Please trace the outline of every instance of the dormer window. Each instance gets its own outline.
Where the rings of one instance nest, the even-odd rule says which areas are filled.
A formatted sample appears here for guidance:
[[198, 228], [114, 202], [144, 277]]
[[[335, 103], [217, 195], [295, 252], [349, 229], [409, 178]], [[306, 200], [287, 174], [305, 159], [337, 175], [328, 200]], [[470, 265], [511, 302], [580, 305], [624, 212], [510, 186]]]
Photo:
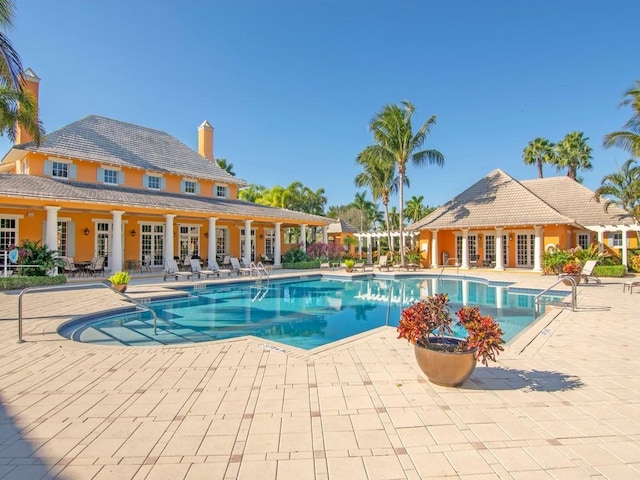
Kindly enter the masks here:
[[54, 177], [69, 178], [68, 165], [68, 164], [60, 162], [53, 162], [52, 169], [52, 176]]
[[215, 185], [214, 190], [215, 196], [219, 198], [228, 198], [229, 194], [229, 190], [227, 186], [225, 185]]
[[106, 167], [98, 168], [97, 177], [97, 181], [105, 184], [116, 185], [120, 184], [124, 184], [124, 174], [121, 170], [114, 168]]
[[76, 167], [71, 161], [59, 159], [49, 159], [44, 161], [44, 174], [58, 179], [71, 179], [76, 178]]
[[199, 183], [195, 180], [182, 180], [181, 183], [181, 189], [182, 193], [191, 194], [199, 194]]
[[143, 186], [150, 189], [157, 190], [165, 190], [165, 181], [163, 177], [159, 175], [149, 173], [144, 175], [143, 176]]
[[111, 184], [117, 184], [117, 171], [113, 170], [104, 170], [104, 183]]

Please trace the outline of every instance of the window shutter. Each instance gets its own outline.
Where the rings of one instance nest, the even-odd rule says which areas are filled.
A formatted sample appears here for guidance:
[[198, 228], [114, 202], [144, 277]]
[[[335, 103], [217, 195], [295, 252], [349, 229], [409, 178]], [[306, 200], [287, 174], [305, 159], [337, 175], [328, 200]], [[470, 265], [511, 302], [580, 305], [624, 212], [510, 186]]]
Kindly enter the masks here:
[[52, 176], [53, 172], [53, 162], [49, 160], [45, 160], [44, 165], [44, 174], [48, 176]]
[[199, 182], [196, 182], [195, 185], [195, 193], [198, 194], [200, 193], [200, 186]]
[[143, 182], [143, 187], [149, 187], [149, 176], [145, 174], [143, 177], [142, 184]]
[[120, 185], [124, 185], [125, 181], [125, 172], [123, 171], [118, 171], [117, 175], [118, 179], [118, 184]]
[[67, 237], [68, 235], [67, 242], [67, 256], [74, 257], [75, 255], [75, 222], [69, 221], [67, 224]]
[[104, 182], [104, 169], [102, 168], [98, 168], [97, 171], [97, 181], [101, 183]]
[[77, 175], [77, 168], [75, 164], [70, 164], [69, 167], [69, 177], [75, 179]]
[[160, 179], [160, 188], [161, 190], [165, 190], [166, 188], [166, 184], [165, 179], [166, 178], [162, 177]]
[[180, 185], [180, 189], [182, 193], [185, 193], [185, 181], [183, 180], [181, 180]]

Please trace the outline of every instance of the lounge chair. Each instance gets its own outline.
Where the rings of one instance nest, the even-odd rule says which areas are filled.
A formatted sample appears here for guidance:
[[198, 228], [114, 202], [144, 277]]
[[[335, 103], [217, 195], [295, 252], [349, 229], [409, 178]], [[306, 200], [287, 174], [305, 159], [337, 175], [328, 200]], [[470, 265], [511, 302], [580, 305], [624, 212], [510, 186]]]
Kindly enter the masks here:
[[247, 267], [244, 267], [240, 265], [238, 258], [234, 257], [230, 257], [231, 266], [232, 270], [236, 271], [238, 275], [242, 274], [242, 275], [251, 273], [251, 268]]
[[104, 274], [104, 264], [105, 260], [104, 256], [98, 256], [92, 258], [91, 262], [86, 268], [86, 272], [92, 276], [96, 275], [98, 273]]
[[221, 269], [215, 259], [211, 259], [208, 268], [220, 276], [223, 274], [227, 274], [229, 276], [234, 272], [230, 269]]
[[623, 285], [623, 292], [624, 292], [628, 289], [630, 294], [632, 294], [634, 286], [635, 287], [636, 286], [640, 287], [640, 279], [635, 278], [637, 279], [633, 279], [625, 281]]
[[320, 269], [330, 269], [331, 267], [329, 262], [324, 262], [320, 264]]
[[218, 272], [211, 270], [201, 268], [200, 263], [198, 259], [191, 259], [190, 263], [191, 265], [191, 270], [193, 274], [197, 274], [199, 279], [204, 275], [207, 280], [211, 276], [217, 276]]
[[388, 257], [385, 255], [379, 257], [378, 269], [380, 270], [385, 269], [386, 271], [390, 271], [391, 266], [388, 262]]
[[140, 270], [142, 273], [143, 269], [146, 272], [151, 273], [151, 256], [149, 255], [144, 255], [142, 261], [140, 265]]
[[193, 272], [186, 272], [180, 271], [176, 261], [174, 260], [167, 260], [165, 263], [164, 276], [163, 280], [166, 281], [167, 277], [172, 276], [177, 280], [185, 278], [188, 279], [192, 278]]
[[584, 279], [585, 283], [589, 283], [589, 279], [593, 280], [597, 283], [601, 283], [601, 281], [593, 272], [597, 264], [597, 260], [587, 260], [582, 268], [580, 275], [582, 279]]

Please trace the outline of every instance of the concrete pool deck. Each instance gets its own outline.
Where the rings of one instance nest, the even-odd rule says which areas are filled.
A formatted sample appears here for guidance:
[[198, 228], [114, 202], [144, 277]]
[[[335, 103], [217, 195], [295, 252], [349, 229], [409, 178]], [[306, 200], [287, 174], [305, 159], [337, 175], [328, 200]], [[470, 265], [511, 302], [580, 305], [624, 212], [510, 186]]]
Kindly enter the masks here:
[[[17, 344], [17, 292], [0, 293], [0, 479], [276, 479], [418, 479], [422, 478], [507, 479], [640, 479], [640, 291], [622, 293], [622, 279], [603, 279], [603, 283], [578, 286], [578, 312], [555, 308], [510, 344], [493, 365], [478, 368], [461, 389], [432, 386], [419, 372], [410, 346], [390, 326], [312, 353], [270, 345], [257, 338], [168, 347], [126, 347], [79, 344], [59, 337], [55, 332], [59, 324], [76, 316], [124, 306], [122, 298], [104, 287], [31, 293], [24, 297], [24, 343]], [[511, 270], [504, 272], [476, 269], [464, 273], [538, 289], [550, 286], [555, 278]], [[135, 297], [155, 296], [178, 283], [150, 277], [134, 280], [128, 293]]]

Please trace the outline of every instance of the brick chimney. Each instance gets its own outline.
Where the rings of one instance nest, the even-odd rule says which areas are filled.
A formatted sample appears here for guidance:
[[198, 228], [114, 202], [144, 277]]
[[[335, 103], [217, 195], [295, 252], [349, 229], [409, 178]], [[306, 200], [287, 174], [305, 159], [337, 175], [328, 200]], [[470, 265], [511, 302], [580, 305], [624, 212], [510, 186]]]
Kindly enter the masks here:
[[[33, 96], [37, 106], [39, 103], [39, 87], [40, 79], [31, 68], [27, 68], [21, 75], [24, 82], [24, 90]], [[33, 141], [33, 136], [31, 135], [18, 124], [16, 130], [16, 144], [21, 144]]]
[[198, 128], [198, 153], [202, 156], [213, 162], [214, 160], [214, 129], [206, 119]]

